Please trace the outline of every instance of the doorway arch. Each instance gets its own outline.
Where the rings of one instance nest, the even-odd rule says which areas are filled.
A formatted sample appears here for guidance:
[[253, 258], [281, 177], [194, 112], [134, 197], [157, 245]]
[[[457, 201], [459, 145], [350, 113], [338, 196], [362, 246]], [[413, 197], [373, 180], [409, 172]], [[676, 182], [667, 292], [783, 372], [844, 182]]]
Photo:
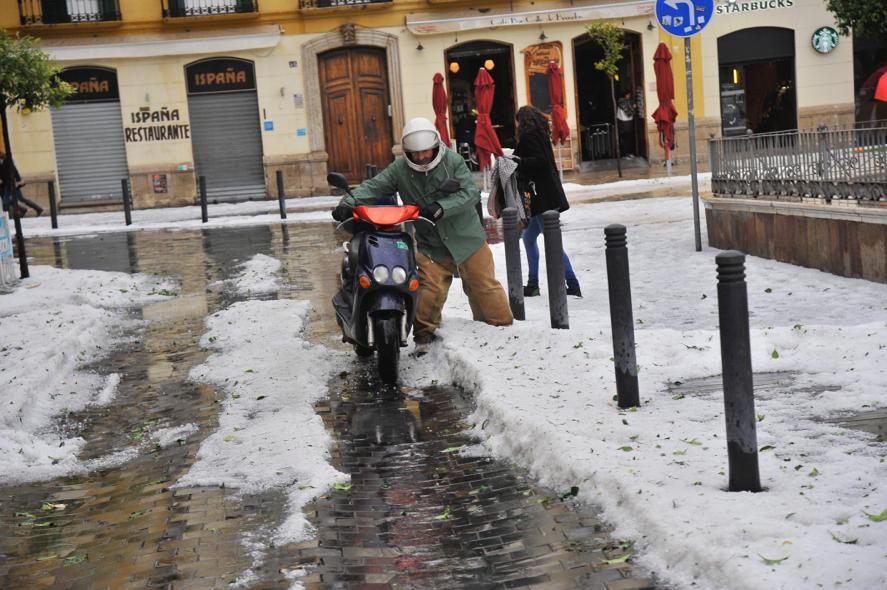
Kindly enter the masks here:
[[466, 147], [473, 151], [476, 116], [471, 113], [475, 107], [474, 94], [474, 81], [480, 68], [486, 68], [495, 83], [494, 103], [490, 114], [494, 129], [502, 146], [511, 148], [515, 147], [515, 138], [516, 86], [515, 82], [513, 46], [503, 42], [488, 40], [474, 40], [451, 46], [445, 50], [447, 80], [450, 98], [450, 119], [453, 129], [453, 137], [457, 150], [464, 151]]
[[[631, 120], [620, 122], [620, 128], [616, 129], [614, 121], [614, 108], [608, 76], [593, 65], [603, 57], [603, 50], [585, 34], [572, 39], [574, 65], [576, 110], [579, 131], [581, 160], [589, 166], [597, 162], [613, 161], [617, 157], [637, 158], [645, 164], [648, 154], [644, 92], [643, 46], [640, 33], [623, 29], [625, 47], [615, 83], [616, 95], [626, 115], [631, 114]], [[615, 133], [619, 133], [621, 155], [615, 153]]]
[[797, 108], [795, 74], [795, 49], [794, 30], [780, 27], [753, 27], [736, 31], [718, 38], [719, 85], [722, 131], [723, 136], [744, 135], [748, 129], [755, 133], [781, 131], [797, 128]]

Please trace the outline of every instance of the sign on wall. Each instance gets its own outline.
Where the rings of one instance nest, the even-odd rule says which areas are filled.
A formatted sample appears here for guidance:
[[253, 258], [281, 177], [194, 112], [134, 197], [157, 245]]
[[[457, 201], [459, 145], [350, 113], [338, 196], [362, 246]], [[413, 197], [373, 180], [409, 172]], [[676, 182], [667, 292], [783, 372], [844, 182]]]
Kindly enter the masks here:
[[119, 100], [119, 91], [116, 72], [112, 69], [99, 67], [72, 67], [64, 70], [57, 75], [60, 79], [72, 85], [75, 91], [66, 101], [70, 102], [93, 102]]
[[833, 27], [825, 26], [817, 29], [813, 34], [811, 40], [812, 47], [819, 53], [823, 54], [827, 54], [833, 51], [837, 46], [839, 42], [839, 36], [837, 31]]
[[233, 58], [214, 58], [197, 62], [186, 66], [187, 88], [189, 94], [196, 94], [252, 90], [256, 88], [254, 68], [252, 62]]
[[190, 125], [186, 122], [181, 122], [181, 117], [179, 109], [171, 109], [164, 107], [157, 110], [152, 110], [147, 107], [142, 107], [138, 111], [130, 113], [130, 123], [124, 129], [124, 135], [126, 143], [133, 143], [190, 139]]
[[550, 42], [532, 45], [522, 50], [525, 57], [525, 76], [527, 87], [527, 96], [531, 105], [546, 113], [550, 113], [551, 109], [548, 81], [549, 76], [547, 70], [549, 63], [554, 62], [563, 69], [562, 59], [563, 47], [561, 42]]
[[716, 9], [716, 14], [731, 14], [751, 12], [782, 8], [788, 8], [794, 6], [794, 0], [760, 0], [748, 2], [738, 0], [734, 2], [728, 1], [717, 6]]

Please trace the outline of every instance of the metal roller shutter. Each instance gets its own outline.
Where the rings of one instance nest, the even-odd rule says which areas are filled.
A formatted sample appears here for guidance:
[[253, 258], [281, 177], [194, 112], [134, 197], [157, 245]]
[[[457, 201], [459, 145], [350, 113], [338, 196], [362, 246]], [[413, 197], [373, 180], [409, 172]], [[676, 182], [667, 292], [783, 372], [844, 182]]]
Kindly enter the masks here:
[[266, 199], [266, 193], [258, 104], [256, 92], [232, 92], [189, 95], [188, 100], [196, 174], [206, 176], [207, 198], [220, 201]]
[[67, 103], [59, 109], [52, 109], [52, 122], [61, 197], [64, 202], [81, 202], [112, 199], [121, 199], [121, 179], [129, 177], [124, 140], [120, 102]]

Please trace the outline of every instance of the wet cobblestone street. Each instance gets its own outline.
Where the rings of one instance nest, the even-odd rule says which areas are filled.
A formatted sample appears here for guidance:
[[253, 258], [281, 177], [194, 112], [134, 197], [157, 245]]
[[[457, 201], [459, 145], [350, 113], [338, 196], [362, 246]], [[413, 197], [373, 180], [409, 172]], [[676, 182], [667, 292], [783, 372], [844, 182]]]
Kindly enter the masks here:
[[[372, 377], [371, 364], [357, 358], [330, 382], [329, 398], [316, 408], [335, 439], [334, 465], [352, 476], [351, 485], [321, 491], [307, 510], [318, 537], [301, 545], [263, 546], [258, 562], [243, 541], [261, 542], [282, 521], [286, 508], [282, 492], [243, 497], [223, 488], [172, 488], [194, 461], [200, 442], [216, 428], [221, 393], [188, 380], [188, 371], [207, 357], [199, 345], [204, 318], [238, 299], [218, 284], [235, 273], [237, 264], [260, 252], [282, 260], [285, 287], [278, 296], [312, 300], [315, 307], [310, 337], [323, 346], [338, 346], [337, 330], [328, 303], [335, 287], [337, 238], [328, 224], [170, 232], [146, 232], [28, 241], [34, 264], [157, 274], [175, 278], [181, 285], [176, 297], [134, 312], [149, 322], [135, 343], [90, 368], [101, 374], [120, 372], [122, 380], [112, 404], [60, 417], [59, 428], [87, 440], [81, 459], [100, 457], [129, 448], [133, 459], [86, 474], [30, 484], [0, 487], [0, 588], [289, 588], [296, 579], [307, 588], [430, 588], [568, 588], [628, 590], [653, 587], [647, 580], [632, 578], [631, 547], [611, 537], [590, 507], [574, 506], [568, 490], [544, 490], [515, 467], [487, 457], [466, 430], [465, 418], [471, 410], [470, 394], [442, 385], [422, 390], [380, 390]], [[164, 449], [152, 442], [151, 431], [191, 423], [198, 429]], [[256, 577], [234, 584], [250, 568]]]

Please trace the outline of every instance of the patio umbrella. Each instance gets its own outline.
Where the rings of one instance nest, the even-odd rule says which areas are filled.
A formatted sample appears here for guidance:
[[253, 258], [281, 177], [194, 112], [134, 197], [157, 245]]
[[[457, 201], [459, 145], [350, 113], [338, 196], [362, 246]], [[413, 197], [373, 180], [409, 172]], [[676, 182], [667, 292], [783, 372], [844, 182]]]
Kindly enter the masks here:
[[[565, 112], [563, 104], [563, 81], [562, 74], [557, 63], [552, 61], [547, 68], [548, 76], [548, 87], [551, 106], [551, 115], [552, 143], [563, 145], [570, 134], [570, 130], [566, 120]], [[562, 166], [560, 160], [560, 150], [558, 153], [558, 168], [562, 178]]]
[[444, 78], [441, 73], [436, 73], [433, 78], [433, 83], [432, 102], [435, 115], [435, 126], [439, 133], [442, 142], [452, 148], [448, 132], [447, 116], [448, 98], [443, 83]]
[[887, 71], [880, 76], [878, 81], [874, 95], [875, 99], [880, 101], [887, 102]]
[[474, 82], [477, 117], [474, 140], [476, 152], [481, 169], [485, 170], [491, 166], [491, 155], [502, 156], [503, 154], [499, 140], [492, 126], [490, 111], [492, 107], [495, 89], [493, 80], [485, 68], [480, 68]]
[[659, 145], [664, 148], [669, 176], [671, 172], [671, 159], [670, 154], [671, 148], [674, 144], [674, 126], [677, 116], [677, 112], [673, 105], [674, 93], [674, 84], [673, 75], [670, 63], [672, 56], [665, 43], [660, 43], [653, 56], [659, 106], [652, 115], [659, 132]]

